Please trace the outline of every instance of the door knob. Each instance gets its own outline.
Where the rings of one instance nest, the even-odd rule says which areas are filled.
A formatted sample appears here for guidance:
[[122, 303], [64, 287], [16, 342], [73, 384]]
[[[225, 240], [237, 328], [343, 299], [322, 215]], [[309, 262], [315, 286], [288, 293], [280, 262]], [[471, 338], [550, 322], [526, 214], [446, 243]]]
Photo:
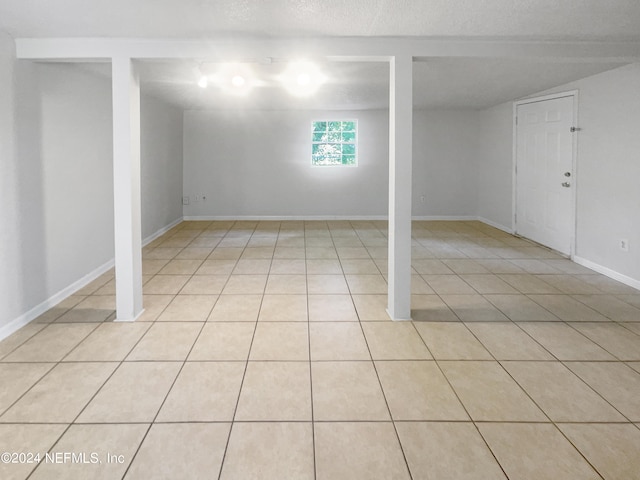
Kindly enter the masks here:
[[563, 187], [567, 188], [570, 187], [570, 183], [568, 182], [563, 182], [562, 184], [562, 188]]
[[566, 177], [570, 177], [571, 175], [571, 173], [569, 172], [565, 172], [564, 175]]

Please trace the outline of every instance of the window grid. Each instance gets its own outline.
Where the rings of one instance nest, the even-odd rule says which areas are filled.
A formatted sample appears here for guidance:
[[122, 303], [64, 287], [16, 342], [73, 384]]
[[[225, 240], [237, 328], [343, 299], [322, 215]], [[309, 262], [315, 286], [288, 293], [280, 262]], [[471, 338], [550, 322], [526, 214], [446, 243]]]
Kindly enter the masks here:
[[312, 121], [312, 166], [357, 166], [357, 120], [321, 120], [323, 121]]

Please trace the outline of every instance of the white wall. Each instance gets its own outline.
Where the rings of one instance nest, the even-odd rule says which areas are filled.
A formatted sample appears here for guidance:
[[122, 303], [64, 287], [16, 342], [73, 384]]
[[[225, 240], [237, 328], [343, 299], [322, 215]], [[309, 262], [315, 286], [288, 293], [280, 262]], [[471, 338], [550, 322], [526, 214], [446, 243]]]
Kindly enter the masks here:
[[[68, 288], [113, 260], [113, 194], [111, 85], [110, 80], [65, 64], [40, 64], [24, 61], [16, 62], [12, 50], [12, 41], [3, 41], [0, 56], [0, 133], [2, 140], [2, 203], [0, 208], [2, 240], [0, 271], [0, 339], [31, 319], [63, 295], [71, 293]], [[148, 234], [181, 218], [181, 190], [182, 116], [180, 111], [152, 99], [143, 99], [142, 104], [142, 192], [146, 196], [143, 203], [143, 231]], [[15, 74], [15, 88], [11, 88], [11, 76]]]
[[486, 222], [508, 231], [512, 231], [513, 225], [512, 179], [513, 165], [513, 134], [512, 103], [506, 103], [479, 112], [479, 128], [478, 133], [480, 141], [479, 153], [476, 158], [476, 167], [477, 171], [476, 184], [478, 191], [477, 215]]
[[[634, 285], [640, 285], [640, 98], [637, 91], [640, 84], [640, 64], [632, 64], [545, 91], [537, 95], [574, 90], [579, 90], [578, 121], [581, 130], [578, 134], [577, 169], [576, 174], [577, 200], [576, 258], [582, 262], [614, 275]], [[512, 108], [510, 103], [483, 112], [484, 119], [491, 127], [485, 128], [485, 147], [481, 164], [491, 173], [492, 180], [481, 182], [480, 201], [480, 215], [501, 223], [507, 221], [506, 210], [499, 205], [511, 205], [512, 178], [510, 165]], [[623, 252], [617, 247], [621, 238], [629, 240], [630, 252]]]
[[15, 160], [15, 136], [14, 96], [15, 50], [13, 40], [0, 31], [0, 227], [0, 330], [13, 319], [19, 316], [24, 311], [23, 290], [24, 280], [20, 262], [21, 257], [20, 220], [18, 209], [18, 166]]
[[[185, 111], [184, 125], [184, 194], [190, 197], [190, 205], [184, 207], [184, 216], [306, 216], [386, 216], [388, 207], [388, 112], [383, 110], [346, 112], [266, 111], [229, 110], [225, 111]], [[311, 167], [310, 121], [331, 118], [358, 119], [358, 167]], [[206, 200], [195, 201], [195, 195], [204, 195]]]
[[413, 202], [412, 215], [419, 217], [467, 217], [477, 215], [477, 164], [479, 144], [478, 128], [479, 124], [479, 113], [474, 110], [460, 110], [456, 111], [440, 110], [420, 110], [414, 112], [413, 165], [413, 183], [412, 188]]
[[183, 113], [181, 109], [167, 104], [147, 95], [141, 95], [141, 155], [142, 239], [150, 236], [182, 218], [183, 167], [182, 163], [183, 147]]

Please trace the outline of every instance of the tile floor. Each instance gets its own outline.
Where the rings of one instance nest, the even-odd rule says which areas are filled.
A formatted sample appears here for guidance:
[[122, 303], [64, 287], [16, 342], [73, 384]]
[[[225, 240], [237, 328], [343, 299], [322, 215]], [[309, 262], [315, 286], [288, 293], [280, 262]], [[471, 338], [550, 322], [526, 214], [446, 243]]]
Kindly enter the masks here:
[[581, 267], [541, 247], [477, 222], [415, 222], [413, 230], [413, 322], [390, 322], [386, 315], [386, 226], [383, 222], [184, 222], [143, 249], [145, 313], [136, 323], [114, 323], [114, 273], [107, 273], [0, 343], [0, 452], [49, 452], [49, 462], [13, 464], [0, 462], [0, 478], [281, 479], [474, 479], [640, 479], [640, 292]]

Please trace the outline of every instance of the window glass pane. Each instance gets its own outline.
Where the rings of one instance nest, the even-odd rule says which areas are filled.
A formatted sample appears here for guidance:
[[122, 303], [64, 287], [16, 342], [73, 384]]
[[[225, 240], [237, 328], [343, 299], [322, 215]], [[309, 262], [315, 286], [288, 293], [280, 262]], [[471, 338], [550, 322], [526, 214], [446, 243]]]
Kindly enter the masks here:
[[329, 132], [327, 135], [327, 141], [330, 142], [337, 142], [337, 143], [341, 142], [342, 138], [340, 132]]
[[316, 132], [323, 132], [327, 130], [327, 122], [313, 122], [313, 131]]
[[355, 122], [351, 122], [347, 121], [348, 122], [341, 122], [341, 126], [343, 131], [355, 131]]
[[328, 122], [329, 127], [329, 131], [340, 131], [341, 129], [341, 123], [343, 123], [338, 121], [334, 121], [332, 122]]
[[355, 165], [356, 161], [355, 159], [355, 155], [343, 155], [343, 164], [348, 165]]
[[327, 137], [326, 133], [313, 132], [313, 141], [316, 142], [320, 142], [327, 141]]
[[344, 142], [351, 143], [355, 142], [355, 132], [348, 132], [346, 133], [342, 133], [342, 141]]
[[355, 145], [351, 144], [343, 144], [342, 147], [342, 153], [344, 154], [355, 155]]

